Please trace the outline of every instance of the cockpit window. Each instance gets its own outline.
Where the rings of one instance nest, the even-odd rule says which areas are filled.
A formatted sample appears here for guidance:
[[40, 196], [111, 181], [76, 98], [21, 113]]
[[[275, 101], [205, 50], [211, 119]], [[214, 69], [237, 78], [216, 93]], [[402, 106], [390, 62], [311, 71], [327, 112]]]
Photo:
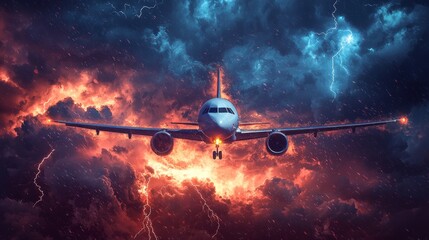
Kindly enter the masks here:
[[235, 114], [233, 110], [231, 108], [221, 107], [219, 108], [215, 107], [211, 107], [209, 108], [205, 108], [203, 112], [202, 113], [202, 114], [213, 113], [230, 113], [234, 115]]

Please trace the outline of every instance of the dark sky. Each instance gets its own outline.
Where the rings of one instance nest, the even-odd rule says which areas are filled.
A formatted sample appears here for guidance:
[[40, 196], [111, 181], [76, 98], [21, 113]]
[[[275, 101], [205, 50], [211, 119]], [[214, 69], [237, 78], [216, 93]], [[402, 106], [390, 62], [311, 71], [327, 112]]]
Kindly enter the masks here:
[[[0, 239], [336, 239], [429, 239], [427, 224], [429, 213], [429, 69], [428, 65], [429, 5], [424, 1], [341, 1], [177, 0], [132, 0], [126, 3], [115, 1], [1, 1], [0, 13]], [[346, 132], [289, 137], [290, 147], [285, 156], [275, 157], [266, 153], [263, 139], [222, 146], [225, 158], [219, 162], [211, 159], [212, 145], [176, 139], [173, 152], [165, 157], [156, 156], [149, 148], [150, 137], [134, 137], [130, 141], [126, 136], [106, 133], [97, 136], [91, 131], [69, 128], [49, 123], [51, 119], [156, 127], [177, 127], [170, 121], [195, 121], [201, 104], [214, 95], [214, 75], [217, 67], [221, 67], [224, 77], [224, 94], [237, 106], [242, 121], [269, 121], [272, 127], [313, 125], [376, 120], [407, 116], [410, 124], [404, 126], [394, 125], [358, 130], [356, 134]]]

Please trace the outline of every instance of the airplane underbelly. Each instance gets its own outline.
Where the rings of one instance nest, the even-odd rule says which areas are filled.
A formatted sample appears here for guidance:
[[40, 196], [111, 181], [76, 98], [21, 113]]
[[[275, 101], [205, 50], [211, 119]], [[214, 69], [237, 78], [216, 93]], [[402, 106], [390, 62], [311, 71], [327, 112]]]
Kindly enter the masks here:
[[237, 127], [237, 123], [236, 123], [231, 119], [224, 118], [224, 119], [213, 117], [209, 117], [205, 119], [201, 119], [200, 123], [200, 127], [202, 131], [210, 140], [214, 141], [214, 139], [218, 138], [222, 140], [224, 140], [230, 138], [234, 133]]

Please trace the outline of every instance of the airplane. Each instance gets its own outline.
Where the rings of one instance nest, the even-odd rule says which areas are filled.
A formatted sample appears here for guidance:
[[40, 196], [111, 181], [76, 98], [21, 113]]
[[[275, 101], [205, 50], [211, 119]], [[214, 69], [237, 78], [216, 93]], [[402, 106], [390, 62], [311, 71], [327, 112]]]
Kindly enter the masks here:
[[354, 133], [356, 128], [381, 125], [398, 122], [404, 124], [409, 120], [405, 117], [397, 119], [359, 123], [354, 123], [330, 125], [281, 128], [249, 129], [241, 129], [240, 126], [269, 124], [262, 122], [241, 122], [237, 110], [231, 102], [221, 97], [221, 84], [220, 71], [218, 68], [217, 75], [217, 94], [215, 98], [210, 99], [203, 104], [199, 111], [197, 122], [172, 122], [172, 124], [178, 124], [199, 127], [194, 129], [166, 128], [151, 128], [128, 126], [122, 126], [91, 123], [72, 122], [60, 120], [53, 121], [68, 126], [95, 130], [97, 135], [102, 131], [127, 134], [129, 139], [134, 135], [139, 135], [152, 136], [150, 143], [151, 148], [156, 155], [163, 156], [168, 155], [172, 151], [174, 143], [173, 139], [183, 139], [197, 141], [216, 145], [212, 155], [213, 159], [217, 158], [222, 159], [222, 151], [219, 150], [220, 144], [262, 138], [266, 138], [265, 145], [268, 153], [279, 156], [285, 153], [288, 148], [288, 140], [287, 136], [301, 134], [313, 134], [315, 138], [321, 132], [349, 129]]

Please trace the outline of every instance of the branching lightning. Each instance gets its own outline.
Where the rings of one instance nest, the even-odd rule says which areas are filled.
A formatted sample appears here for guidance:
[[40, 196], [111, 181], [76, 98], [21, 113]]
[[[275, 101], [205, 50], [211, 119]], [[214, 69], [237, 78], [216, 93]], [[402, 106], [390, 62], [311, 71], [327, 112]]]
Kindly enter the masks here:
[[143, 218], [142, 224], [142, 228], [134, 235], [134, 239], [135, 239], [145, 230], [147, 230], [147, 239], [151, 240], [153, 236], [155, 238], [154, 239], [158, 240], [158, 237], [155, 232], [153, 226], [150, 216], [152, 212], [152, 209], [150, 205], [149, 196], [149, 184], [151, 179], [151, 175], [147, 175], [144, 177], [145, 181], [142, 191], [143, 192], [145, 192], [146, 200], [146, 202], [143, 208], [144, 220]]
[[51, 152], [40, 161], [37, 167], [37, 172], [33, 180], [34, 185], [35, 185], [40, 193], [39, 199], [33, 204], [33, 207], [35, 207], [38, 203], [42, 201], [44, 196], [44, 192], [41, 186], [42, 185], [39, 185], [37, 181], [40, 175], [42, 170], [42, 166], [43, 166], [47, 159], [49, 159], [55, 150], [50, 144], [51, 150]]
[[140, 8], [139, 14], [136, 14], [136, 17], [140, 18], [142, 15], [143, 10], [146, 9], [151, 9], [155, 8], [158, 4], [157, 0], [155, 0], [154, 5], [152, 6], [147, 6], [145, 5]]
[[216, 238], [214, 237], [218, 234], [220, 227], [220, 221], [221, 219], [219, 217], [212, 209], [207, 203], [206, 199], [204, 197], [197, 187], [197, 186], [192, 183], [197, 193], [198, 193], [203, 204], [202, 205], [202, 210], [203, 212], [207, 211], [208, 218], [213, 222], [216, 222], [217, 226], [216, 230], [212, 236], [212, 238]]
[[352, 31], [348, 29], [346, 30], [338, 30], [338, 23], [336, 15], [335, 16], [337, 9], [336, 5], [338, 2], [338, 0], [335, 0], [335, 1], [332, 6], [333, 8], [331, 15], [334, 22], [334, 26], [323, 32], [316, 33], [318, 36], [322, 35], [325, 37], [329, 34], [335, 30], [340, 31], [344, 31], [348, 33], [347, 35], [342, 37], [340, 41], [340, 46], [338, 50], [331, 56], [331, 80], [329, 88], [333, 95], [333, 102], [337, 96], [337, 92], [335, 90], [335, 83], [336, 71], [335, 63], [337, 58], [339, 58], [339, 66], [345, 71], [347, 75], [349, 75], [349, 71], [348, 70], [343, 64], [343, 60], [341, 56], [341, 54], [345, 48], [347, 46], [353, 43], [354, 39]]
[[125, 3], [123, 6], [122, 10], [118, 10], [112, 3], [106, 3], [114, 9], [113, 13], [114, 13], [119, 16], [121, 16], [121, 15], [127, 18], [128, 17], [127, 12], [132, 12], [132, 15], [134, 15], [134, 17], [141, 18], [141, 17], [143, 14], [143, 10], [148, 9], [153, 9], [157, 7], [159, 4], [164, 3], [162, 1], [159, 3], [158, 0], [155, 0], [153, 4], [154, 5], [145, 5], [141, 6], [137, 11], [137, 8], [128, 3]]
[[43, 111], [45, 114], [46, 110], [46, 105], [49, 104], [50, 100], [51, 101], [53, 97], [52, 95], [48, 100], [43, 103]]
[[337, 19], [335, 14], [337, 10], [336, 5], [338, 2], [338, 0], [336, 0], [333, 5], [332, 5], [334, 9], [331, 14], [334, 22], [334, 27], [329, 28], [329, 29], [324, 32], [316, 33], [318, 35], [323, 35], [325, 36], [331, 32], [331, 31], [336, 30], [337, 30], [338, 26], [338, 24]]

